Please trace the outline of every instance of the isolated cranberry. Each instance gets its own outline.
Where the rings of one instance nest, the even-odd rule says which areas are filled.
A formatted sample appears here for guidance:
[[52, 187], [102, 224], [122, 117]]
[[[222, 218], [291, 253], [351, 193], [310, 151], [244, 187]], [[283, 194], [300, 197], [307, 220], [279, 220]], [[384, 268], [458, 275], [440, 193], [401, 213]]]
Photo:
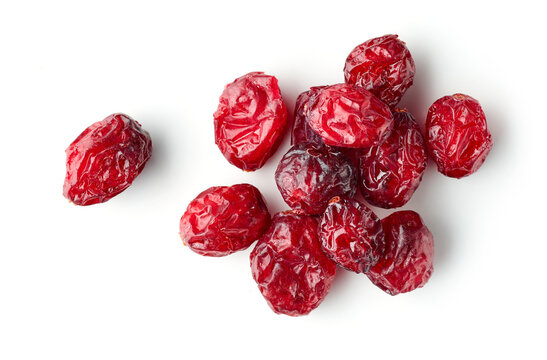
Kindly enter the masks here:
[[360, 186], [363, 196], [370, 204], [384, 208], [400, 207], [409, 201], [421, 180], [426, 166], [427, 156], [424, 139], [413, 116], [405, 110], [396, 110], [394, 114], [395, 126], [389, 137], [379, 145], [366, 149], [361, 153], [360, 164]]
[[277, 168], [275, 175], [277, 186], [285, 202], [293, 209], [298, 209], [307, 214], [322, 214], [331, 198], [338, 195], [352, 197], [356, 194], [357, 180], [356, 172], [348, 158], [340, 152], [332, 148], [304, 143], [300, 143], [292, 147], [282, 158]]
[[135, 121], [125, 114], [112, 114], [103, 120], [93, 124], [82, 132], [70, 145], [66, 150], [66, 175], [62, 194], [76, 205], [90, 205], [107, 201], [129, 187], [136, 177], [140, 174], [151, 155], [152, 147], [150, 135]]
[[382, 220], [383, 229], [385, 234], [385, 248], [384, 255], [368, 274], [371, 281], [378, 287], [391, 295], [408, 292], [423, 286], [429, 279], [433, 270], [433, 261], [434, 247], [433, 236], [424, 224], [420, 216], [415, 211], [400, 211], [392, 214]]
[[250, 255], [252, 275], [264, 297], [274, 312], [293, 316], [306, 315], [318, 306], [327, 294], [335, 275], [336, 265], [322, 252], [317, 233], [318, 221], [315, 217], [296, 214], [295, 212], [289, 211], [276, 214], [273, 218], [269, 229], [260, 239]]
[[478, 101], [468, 95], [460, 94], [443, 97], [434, 102], [429, 109], [426, 122], [426, 130], [427, 146], [430, 154], [437, 164], [439, 172], [449, 177], [460, 178], [472, 174], [482, 165], [492, 146], [492, 139], [487, 127], [486, 117]]
[[324, 145], [322, 138], [310, 126], [308, 122], [308, 113], [312, 96], [318, 91], [325, 87], [314, 87], [309, 90], [302, 93], [297, 97], [294, 115], [294, 122], [292, 131], [291, 144], [296, 144], [304, 142], [319, 145]]
[[345, 82], [362, 87], [370, 91], [382, 101], [392, 107], [398, 103], [408, 88], [412, 85], [415, 72], [415, 65], [412, 57], [404, 42], [400, 41], [397, 35], [386, 35], [381, 37], [370, 39], [354, 48], [346, 60], [344, 70]]
[[393, 127], [393, 118], [389, 107], [376, 98], [373, 94], [362, 88], [346, 84], [337, 84], [319, 89], [311, 98], [308, 113], [308, 121], [312, 129], [319, 134], [326, 145], [354, 148], [363, 148], [378, 144], [388, 136]]
[[357, 273], [366, 273], [377, 263], [384, 250], [384, 236], [381, 220], [367, 206], [356, 200], [337, 197], [333, 197], [321, 218], [319, 230], [319, 238], [325, 253], [339, 265]]
[[200, 255], [209, 256], [224, 256], [248, 247], [264, 233], [270, 224], [270, 215], [262, 196], [257, 188], [249, 184], [238, 184], [230, 186], [211, 187], [198, 195], [188, 206], [180, 221], [180, 234], [183, 241], [189, 248]]
[[214, 115], [215, 142], [228, 161], [239, 168], [248, 171], [253, 171], [260, 168], [271, 157], [278, 147], [282, 139], [287, 126], [287, 113], [276, 78], [260, 72], [252, 72], [237, 79], [232, 83], [226, 86], [220, 98], [218, 108]]

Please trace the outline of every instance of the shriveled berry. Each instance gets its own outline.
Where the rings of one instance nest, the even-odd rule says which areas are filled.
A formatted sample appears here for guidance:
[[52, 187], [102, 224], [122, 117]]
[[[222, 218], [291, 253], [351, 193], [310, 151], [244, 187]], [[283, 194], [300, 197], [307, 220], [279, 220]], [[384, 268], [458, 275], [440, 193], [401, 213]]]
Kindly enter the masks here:
[[287, 111], [276, 78], [260, 72], [252, 72], [237, 79], [232, 83], [226, 86], [220, 98], [218, 108], [214, 115], [215, 142], [226, 159], [232, 164], [245, 171], [253, 171], [262, 167], [278, 148], [287, 127]]
[[370, 204], [384, 208], [400, 207], [409, 201], [421, 180], [426, 166], [427, 156], [424, 139], [413, 116], [405, 110], [396, 110], [394, 114], [395, 126], [389, 137], [379, 145], [363, 150], [360, 159], [360, 188], [364, 197]]
[[93, 124], [83, 131], [70, 145], [66, 150], [66, 175], [62, 194], [76, 205], [90, 205], [105, 202], [117, 195], [129, 187], [136, 177], [140, 174], [151, 155], [152, 147], [150, 135], [135, 121], [125, 114], [111, 114], [103, 120]]
[[354, 148], [363, 148], [378, 144], [388, 136], [393, 127], [393, 117], [389, 107], [376, 98], [373, 94], [363, 88], [347, 84], [338, 84], [322, 88], [312, 95], [308, 112], [308, 121], [312, 130], [319, 134], [326, 145]]
[[336, 265], [322, 252], [317, 233], [318, 223], [317, 218], [289, 211], [275, 214], [269, 229], [261, 238], [251, 253], [250, 258], [252, 274], [262, 294], [274, 312], [293, 316], [306, 315], [318, 306], [323, 300], [327, 294], [335, 276]]
[[322, 216], [319, 231], [319, 236], [323, 249], [328, 256], [341, 266], [357, 273], [366, 273], [377, 263], [384, 250], [384, 236], [381, 220], [365, 205], [357, 200], [338, 197], [334, 197]]
[[428, 150], [437, 165], [440, 172], [449, 177], [459, 178], [467, 176], [478, 170], [485, 160], [493, 144], [491, 135], [488, 129], [485, 115], [478, 101], [470, 96], [462, 94], [455, 94], [451, 96], [445, 96], [435, 101], [429, 109], [426, 121], [426, 137]]
[[423, 222], [420, 216], [415, 211], [400, 211], [392, 214], [382, 220], [383, 229], [385, 234], [385, 251], [379, 262], [369, 271], [368, 276], [373, 283], [381, 289], [391, 295], [408, 292], [425, 285], [433, 272], [433, 263], [434, 245], [433, 236]]
[[319, 145], [324, 145], [322, 138], [312, 129], [308, 123], [308, 113], [310, 105], [310, 101], [315, 93], [323, 87], [314, 87], [309, 90], [302, 93], [297, 97], [295, 108], [293, 129], [292, 130], [291, 144], [296, 144], [304, 142]]
[[298, 209], [307, 214], [321, 214], [327, 206], [330, 199], [336, 195], [352, 197], [356, 194], [357, 180], [356, 173], [349, 159], [342, 153], [332, 148], [304, 143], [300, 143], [292, 147], [282, 158], [277, 168], [275, 175], [277, 186], [285, 202], [293, 209]]
[[188, 206], [180, 221], [180, 234], [183, 241], [189, 248], [200, 255], [217, 257], [224, 256], [248, 247], [266, 231], [270, 222], [270, 215], [262, 196], [257, 188], [249, 184], [239, 184], [231, 186], [212, 187], [199, 194]]
[[415, 72], [415, 63], [405, 43], [399, 40], [397, 35], [387, 35], [371, 39], [355, 47], [346, 60], [344, 70], [345, 82], [362, 87], [370, 91], [382, 101], [392, 107], [398, 103], [408, 88], [412, 85]]

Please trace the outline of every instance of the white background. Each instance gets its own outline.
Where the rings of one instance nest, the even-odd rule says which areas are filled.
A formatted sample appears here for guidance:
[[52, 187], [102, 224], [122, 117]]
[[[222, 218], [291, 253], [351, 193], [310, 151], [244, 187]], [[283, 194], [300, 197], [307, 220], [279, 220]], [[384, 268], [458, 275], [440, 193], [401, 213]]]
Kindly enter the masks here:
[[[0, 226], [0, 359], [278, 359], [349, 358], [354, 359], [545, 358], [546, 289], [545, 180], [547, 123], [545, 105], [547, 79], [544, 12], [524, 0], [508, 6], [458, 0], [449, 2], [373, 1], [207, 3], [168, 1], [2, 1], [0, 5], [0, 89], [2, 222]], [[418, 211], [436, 238], [435, 272], [425, 288], [393, 298], [372, 285], [365, 276], [340, 271], [331, 291], [321, 306], [306, 317], [293, 318], [272, 313], [250, 276], [249, 250], [224, 258], [203, 258], [183, 246], [178, 234], [178, 221], [190, 200], [208, 186], [250, 182], [262, 190], [272, 213], [286, 208], [274, 184], [273, 174], [278, 161], [288, 147], [288, 137], [273, 158], [256, 173], [244, 173], [226, 162], [214, 143], [212, 116], [225, 83], [252, 70], [276, 75], [291, 113], [297, 94], [311, 86], [342, 82], [344, 60], [352, 48], [367, 39], [395, 32], [406, 42], [418, 66], [414, 85], [401, 102], [423, 123], [428, 106], [440, 96], [463, 91], [478, 99], [486, 112], [495, 145], [479, 172], [460, 181], [441, 176], [430, 161], [421, 186], [405, 208]], [[138, 120], [153, 138], [153, 157], [132, 187], [107, 203], [86, 207], [73, 206], [62, 195], [66, 147], [86, 127], [114, 112], [124, 112]], [[382, 218], [392, 211], [377, 210]]]

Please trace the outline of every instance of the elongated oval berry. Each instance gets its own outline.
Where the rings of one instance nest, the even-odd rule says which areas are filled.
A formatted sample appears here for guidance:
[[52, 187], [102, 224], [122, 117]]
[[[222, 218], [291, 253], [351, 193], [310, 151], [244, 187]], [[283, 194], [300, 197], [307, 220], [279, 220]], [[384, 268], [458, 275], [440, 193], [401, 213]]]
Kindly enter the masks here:
[[439, 172], [450, 177], [459, 178], [467, 176], [478, 170], [485, 160], [493, 144], [491, 135], [488, 129], [485, 115], [478, 101], [470, 96], [462, 94], [456, 94], [443, 97], [434, 102], [429, 109], [426, 121], [426, 137], [428, 150], [438, 167]]
[[265, 299], [275, 313], [293, 316], [306, 315], [318, 306], [328, 293], [336, 271], [336, 264], [327, 257], [321, 249], [317, 233], [318, 222], [317, 218], [288, 211], [274, 215], [269, 229], [261, 238], [251, 253], [250, 258], [252, 275]]
[[220, 98], [218, 108], [214, 115], [215, 142], [226, 159], [232, 164], [243, 170], [252, 171], [259, 169], [273, 155], [280, 143], [287, 127], [287, 111], [280, 92], [276, 78], [260, 72], [252, 72], [241, 77], [226, 86]]
[[308, 122], [310, 104], [314, 94], [324, 87], [312, 87], [311, 89], [300, 94], [297, 98], [295, 107], [293, 128], [292, 131], [291, 144], [294, 145], [300, 143], [310, 143], [316, 145], [324, 145], [322, 138], [310, 126]]
[[66, 150], [66, 175], [62, 194], [76, 205], [90, 205], [107, 201], [128, 188], [134, 180], [142, 171], [152, 152], [152, 144], [150, 136], [138, 123], [125, 114], [118, 113], [111, 115], [87, 128], [74, 140]]
[[334, 197], [322, 216], [319, 229], [319, 236], [323, 249], [328, 256], [340, 266], [357, 273], [366, 273], [377, 263], [384, 250], [384, 236], [381, 220], [367, 206], [356, 200], [338, 197]]
[[362, 151], [360, 159], [360, 189], [365, 199], [372, 205], [384, 208], [400, 207], [408, 202], [420, 183], [426, 166], [427, 158], [427, 153], [424, 139], [413, 116], [405, 110], [396, 110], [394, 114], [395, 126], [389, 137], [382, 143]]
[[384, 254], [380, 260], [370, 271], [367, 275], [372, 282], [381, 289], [391, 295], [408, 292], [425, 285], [433, 272], [433, 263], [434, 245], [433, 236], [423, 222], [420, 216], [415, 211], [398, 211], [381, 220], [385, 236], [385, 249]]
[[201, 255], [218, 257], [227, 255], [240, 250], [246, 249], [264, 233], [270, 224], [270, 215], [262, 196], [257, 188], [249, 184], [237, 184], [232, 186], [226, 186], [212, 187], [199, 194], [188, 206], [180, 221], [180, 234], [183, 241], [191, 250]]

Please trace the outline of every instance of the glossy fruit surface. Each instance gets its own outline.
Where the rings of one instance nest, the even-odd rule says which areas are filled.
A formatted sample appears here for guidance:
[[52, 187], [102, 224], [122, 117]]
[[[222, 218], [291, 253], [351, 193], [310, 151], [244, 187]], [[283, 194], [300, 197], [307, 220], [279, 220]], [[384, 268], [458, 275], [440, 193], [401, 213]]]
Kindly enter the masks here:
[[409, 87], [412, 85], [415, 72], [415, 63], [405, 43], [399, 40], [397, 35], [387, 35], [371, 39], [355, 47], [347, 58], [344, 69], [345, 82], [362, 87], [370, 91], [382, 101], [392, 107], [396, 105]]
[[285, 202], [293, 209], [298, 209], [307, 214], [322, 214], [331, 198], [335, 196], [345, 196], [352, 197], [356, 194], [357, 182], [356, 171], [348, 158], [340, 152], [332, 148], [304, 143], [300, 143], [294, 146], [284, 155], [279, 164], [275, 174], [276, 183]]
[[150, 135], [135, 121], [125, 114], [116, 113], [111, 115], [87, 128], [74, 140], [66, 150], [66, 175], [62, 194], [76, 205], [90, 205], [107, 201], [129, 187], [136, 177], [140, 174], [151, 155], [152, 147]]
[[366, 273], [377, 263], [384, 250], [384, 235], [381, 221], [365, 204], [353, 199], [335, 197], [330, 202], [321, 219], [319, 230], [319, 238], [325, 253], [339, 265], [357, 273]]
[[426, 166], [427, 156], [424, 139], [413, 116], [405, 110], [395, 110], [394, 114], [395, 126], [389, 137], [385, 141], [378, 145], [362, 151], [360, 159], [360, 188], [364, 197], [370, 204], [384, 208], [400, 207], [408, 202], [420, 183]]
[[323, 87], [312, 87], [311, 89], [300, 94], [297, 98], [295, 107], [294, 120], [291, 139], [291, 144], [293, 145], [304, 142], [316, 145], [324, 145], [322, 138], [310, 126], [308, 122], [308, 114], [310, 105], [310, 101], [314, 95]]
[[214, 115], [215, 142], [226, 159], [232, 164], [243, 170], [252, 171], [260, 168], [273, 154], [279, 146], [287, 127], [287, 112], [276, 78], [260, 72], [252, 72], [241, 77], [226, 86], [220, 98], [218, 108]]
[[249, 184], [237, 184], [232, 186], [226, 186], [212, 187], [199, 194], [188, 206], [180, 221], [180, 235], [185, 245], [198, 254], [206, 256], [224, 256], [248, 247], [264, 233], [270, 224], [270, 215], [262, 196], [257, 188]]
[[408, 292], [425, 285], [433, 272], [433, 263], [434, 245], [433, 236], [423, 222], [420, 216], [415, 211], [398, 211], [381, 220], [385, 236], [385, 250], [383, 256], [367, 275], [373, 283], [381, 289], [391, 295]]
[[378, 144], [388, 136], [393, 127], [393, 117], [389, 108], [372, 94], [363, 88], [345, 84], [337, 84], [322, 88], [312, 95], [309, 103], [308, 120], [310, 126], [323, 140], [326, 145], [354, 148], [364, 148]]
[[485, 160], [493, 144], [491, 135], [488, 129], [485, 115], [478, 101], [468, 95], [460, 94], [443, 97], [434, 102], [429, 109], [426, 122], [426, 133], [427, 147], [431, 156], [437, 164], [439, 172], [449, 177], [460, 178], [471, 174], [478, 170]]
[[288, 211], [276, 214], [272, 220], [271, 226], [258, 242], [250, 255], [252, 275], [264, 297], [274, 312], [294, 316], [304, 315], [309, 313], [321, 303], [327, 294], [335, 276], [336, 265], [322, 252], [317, 233], [318, 223], [317, 218]]

